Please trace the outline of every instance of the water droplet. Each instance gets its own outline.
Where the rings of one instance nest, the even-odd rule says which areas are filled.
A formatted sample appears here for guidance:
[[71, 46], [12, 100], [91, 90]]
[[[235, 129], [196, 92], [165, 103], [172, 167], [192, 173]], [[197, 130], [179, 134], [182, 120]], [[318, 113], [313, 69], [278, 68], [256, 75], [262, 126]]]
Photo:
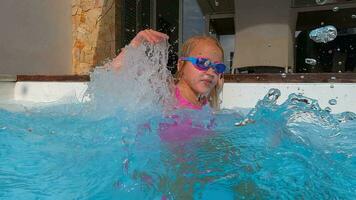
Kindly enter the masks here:
[[272, 102], [276, 102], [276, 100], [280, 97], [281, 93], [279, 89], [273, 88], [272, 89], [271, 88], [265, 96], [263, 100], [266, 101]]
[[332, 77], [329, 79], [333, 80], [336, 80], [336, 77]]
[[342, 73], [341, 69], [340, 71], [339, 69], [338, 73]]
[[329, 113], [331, 113], [331, 111], [332, 111], [330, 107], [325, 107], [327, 108], [323, 109]]
[[337, 48], [337, 51], [340, 51], [340, 48]]
[[354, 14], [352, 15], [351, 16], [352, 19], [356, 19], [356, 14]]
[[218, 7], [219, 5], [219, 1], [217, 0], [215, 0], [215, 6]]
[[342, 65], [342, 62], [340, 61], [339, 60], [338, 65]]
[[328, 50], [328, 53], [331, 54], [334, 52], [332, 50]]
[[271, 47], [272, 45], [271, 44], [267, 44], [267, 47]]
[[309, 38], [315, 42], [318, 43], [326, 43], [334, 40], [337, 36], [337, 29], [333, 26], [330, 25], [323, 27], [312, 30], [309, 34]]
[[281, 76], [282, 78], [286, 78], [287, 74], [286, 76], [286, 73], [282, 73]]
[[339, 7], [334, 7], [332, 10], [332, 11], [337, 12], [339, 11]]
[[336, 105], [337, 104], [337, 100], [335, 99], [331, 99], [327, 102], [331, 105]]
[[304, 79], [304, 76], [302, 75], [299, 77], [302, 79]]
[[330, 84], [330, 88], [334, 88], [334, 84]]
[[245, 126], [247, 124], [255, 122], [254, 121], [248, 118], [245, 119], [239, 122], [235, 123], [235, 126]]
[[323, 26], [324, 24], [324, 22], [319, 23]]
[[317, 63], [318, 62], [314, 59], [310, 58], [306, 58], [305, 61], [306, 64], [311, 65], [316, 65]]
[[315, 0], [315, 3], [319, 5], [323, 5], [328, 1], [326, 0]]

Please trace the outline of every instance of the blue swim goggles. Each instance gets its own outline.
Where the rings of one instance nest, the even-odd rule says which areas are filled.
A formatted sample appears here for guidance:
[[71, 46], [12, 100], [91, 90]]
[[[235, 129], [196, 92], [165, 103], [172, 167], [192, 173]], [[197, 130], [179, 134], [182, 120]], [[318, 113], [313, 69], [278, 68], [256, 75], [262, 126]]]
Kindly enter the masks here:
[[226, 68], [226, 66], [222, 63], [214, 63], [208, 59], [207, 58], [197, 57], [182, 57], [178, 59], [184, 61], [188, 61], [192, 63], [197, 69], [202, 71], [206, 71], [210, 68], [214, 69], [214, 71], [218, 74], [223, 74]]

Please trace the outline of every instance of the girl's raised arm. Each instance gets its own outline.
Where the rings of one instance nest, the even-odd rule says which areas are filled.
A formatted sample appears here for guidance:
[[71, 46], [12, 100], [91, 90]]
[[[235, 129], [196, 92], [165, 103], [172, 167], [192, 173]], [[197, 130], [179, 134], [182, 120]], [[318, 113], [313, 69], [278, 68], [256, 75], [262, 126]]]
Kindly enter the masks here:
[[[169, 38], [166, 34], [150, 29], [145, 29], [147, 30], [140, 31], [131, 41], [129, 45], [135, 47], [135, 48], [142, 44], [145, 41], [150, 42], [148, 43], [154, 44], [158, 43]], [[114, 58], [111, 64], [114, 69], [119, 69], [122, 65], [122, 61], [125, 51], [125, 49], [123, 48], [117, 57]]]

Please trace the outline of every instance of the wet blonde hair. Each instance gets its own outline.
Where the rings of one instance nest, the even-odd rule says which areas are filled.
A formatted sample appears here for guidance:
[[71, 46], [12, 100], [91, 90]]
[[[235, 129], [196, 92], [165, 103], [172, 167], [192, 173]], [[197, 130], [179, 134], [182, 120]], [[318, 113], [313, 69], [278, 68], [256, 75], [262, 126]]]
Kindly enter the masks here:
[[[191, 52], [197, 45], [200, 41], [209, 41], [216, 45], [220, 50], [222, 54], [222, 60], [224, 59], [223, 57], [224, 53], [223, 49], [221, 45], [215, 38], [208, 36], [193, 36], [187, 40], [183, 43], [180, 55], [180, 57], [189, 57], [189, 56]], [[220, 101], [219, 96], [222, 90], [223, 86], [223, 77], [221, 77], [221, 78], [210, 92], [207, 98], [210, 105], [214, 110], [219, 110], [220, 106]], [[183, 75], [182, 70], [184, 65], [183, 63], [181, 68], [178, 67], [177, 71], [175, 75], [176, 80], [175, 83], [177, 84]], [[178, 61], [181, 62], [185, 62], [183, 61]]]

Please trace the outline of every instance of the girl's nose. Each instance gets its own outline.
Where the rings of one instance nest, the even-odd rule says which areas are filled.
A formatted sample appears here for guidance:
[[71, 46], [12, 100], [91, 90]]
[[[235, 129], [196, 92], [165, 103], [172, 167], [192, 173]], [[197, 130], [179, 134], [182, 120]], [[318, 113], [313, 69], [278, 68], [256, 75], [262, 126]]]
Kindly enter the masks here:
[[217, 73], [215, 71], [211, 66], [207, 71], [206, 73], [213, 76], [217, 76]]

